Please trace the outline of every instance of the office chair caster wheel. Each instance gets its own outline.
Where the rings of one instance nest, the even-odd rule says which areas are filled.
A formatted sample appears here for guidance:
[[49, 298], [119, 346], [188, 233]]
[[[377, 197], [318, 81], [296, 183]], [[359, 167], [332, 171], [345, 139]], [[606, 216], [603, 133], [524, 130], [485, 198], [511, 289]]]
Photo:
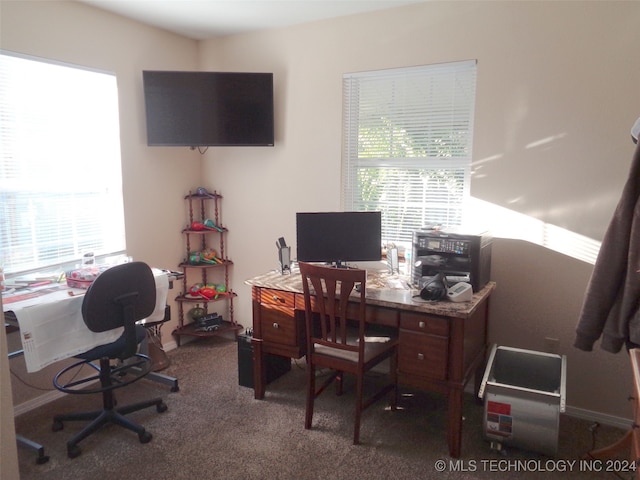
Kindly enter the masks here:
[[140, 443], [147, 443], [151, 441], [152, 437], [152, 435], [148, 432], [144, 431], [144, 432], [138, 434]]
[[160, 403], [156, 406], [156, 408], [158, 413], [162, 413], [166, 411], [167, 411], [168, 407], [164, 402]]
[[69, 458], [74, 458], [78, 457], [81, 453], [81, 448], [76, 445], [68, 445], [67, 448], [67, 454]]
[[63, 428], [63, 424], [62, 422], [58, 420], [54, 420], [52, 426], [52, 431], [54, 432], [61, 431]]

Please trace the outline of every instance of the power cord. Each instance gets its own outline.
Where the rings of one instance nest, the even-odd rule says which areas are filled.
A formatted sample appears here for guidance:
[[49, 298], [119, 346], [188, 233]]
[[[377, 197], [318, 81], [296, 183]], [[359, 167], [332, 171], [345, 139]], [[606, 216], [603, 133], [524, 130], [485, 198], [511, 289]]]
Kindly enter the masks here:
[[592, 442], [590, 451], [591, 451], [595, 450], [596, 444], [596, 438], [597, 432], [600, 426], [599, 422], [595, 422], [589, 427], [589, 431], [591, 434]]
[[[13, 377], [21, 383], [26, 386], [35, 390], [48, 392], [56, 390], [56, 387], [47, 388], [31, 384], [25, 380], [17, 373], [12, 369], [10, 367], [10, 372]], [[75, 380], [75, 379], [81, 372], [86, 364], [79, 368], [70, 380], [71, 381]]]
[[190, 150], [198, 150], [198, 151], [201, 155], [205, 153], [208, 149], [209, 148], [208, 146], [203, 149], [202, 147], [198, 146], [193, 146], [188, 148], [190, 148]]
[[41, 391], [52, 391], [56, 389], [52, 387], [50, 388], [46, 388], [38, 386], [31, 384], [19, 376], [16, 372], [11, 369], [10, 368], [10, 372], [13, 377], [21, 383], [26, 386], [33, 389]]
[[[590, 425], [588, 429], [591, 434], [592, 438], [592, 442], [591, 449], [586, 455], [589, 459], [598, 460], [589, 453], [590, 452], [596, 449], [596, 436], [600, 426], [599, 422], [595, 422]], [[620, 472], [616, 471], [610, 471], [614, 476], [622, 480], [625, 480], [625, 478]], [[635, 478], [635, 472], [629, 472], [631, 476], [628, 478]]]

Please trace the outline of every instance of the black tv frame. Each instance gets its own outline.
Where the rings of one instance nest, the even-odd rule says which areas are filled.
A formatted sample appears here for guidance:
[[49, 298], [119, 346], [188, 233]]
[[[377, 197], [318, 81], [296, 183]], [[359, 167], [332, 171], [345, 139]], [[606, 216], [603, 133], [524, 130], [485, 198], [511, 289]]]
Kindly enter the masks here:
[[222, 146], [274, 146], [274, 102], [272, 73], [230, 72], [153, 71], [144, 70], [143, 75], [147, 140], [147, 146], [178, 146], [199, 147]]

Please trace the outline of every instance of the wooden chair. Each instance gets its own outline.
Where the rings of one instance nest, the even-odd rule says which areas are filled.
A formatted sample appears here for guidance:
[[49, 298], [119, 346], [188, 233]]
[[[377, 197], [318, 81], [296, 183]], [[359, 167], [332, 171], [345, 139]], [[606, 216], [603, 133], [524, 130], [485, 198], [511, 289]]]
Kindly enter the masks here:
[[[338, 380], [337, 393], [341, 395], [343, 374], [353, 374], [356, 379], [356, 398], [353, 443], [358, 445], [362, 411], [392, 391], [391, 408], [395, 410], [397, 403], [397, 339], [388, 337], [378, 337], [368, 342], [365, 333], [365, 307], [366, 271], [357, 269], [347, 269], [322, 266], [299, 262], [303, 283], [305, 310], [307, 350], [306, 354], [307, 366], [307, 393], [305, 423], [305, 429], [311, 429], [315, 398], [323, 392], [334, 380]], [[386, 359], [390, 359], [390, 381], [374, 393], [365, 398], [364, 391], [365, 374]], [[330, 369], [331, 373], [320, 385], [316, 386], [316, 368]], [[358, 294], [351, 296], [355, 289]]]

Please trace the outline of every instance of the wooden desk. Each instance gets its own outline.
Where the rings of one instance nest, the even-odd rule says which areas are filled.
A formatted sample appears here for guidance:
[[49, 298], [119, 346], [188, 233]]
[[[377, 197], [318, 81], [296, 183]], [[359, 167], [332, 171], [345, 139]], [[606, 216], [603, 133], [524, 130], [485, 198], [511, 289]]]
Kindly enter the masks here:
[[[399, 337], [398, 379], [401, 384], [418, 389], [442, 393], [448, 397], [448, 444], [451, 457], [459, 457], [461, 445], [463, 391], [467, 382], [474, 376], [476, 390], [479, 384], [486, 353], [489, 298], [496, 285], [491, 281], [481, 291], [474, 294], [472, 301], [461, 303], [444, 302], [428, 303], [412, 297], [419, 292], [402, 288], [406, 283], [384, 272], [369, 273], [367, 280], [367, 321], [374, 325], [396, 329]], [[282, 275], [278, 270], [250, 279], [246, 283], [252, 286], [254, 371], [254, 391], [256, 399], [264, 399], [266, 382], [265, 354], [269, 354], [292, 358], [300, 358], [305, 355], [304, 299], [301, 276], [296, 269], [289, 275]], [[394, 284], [401, 288], [389, 288]]]

